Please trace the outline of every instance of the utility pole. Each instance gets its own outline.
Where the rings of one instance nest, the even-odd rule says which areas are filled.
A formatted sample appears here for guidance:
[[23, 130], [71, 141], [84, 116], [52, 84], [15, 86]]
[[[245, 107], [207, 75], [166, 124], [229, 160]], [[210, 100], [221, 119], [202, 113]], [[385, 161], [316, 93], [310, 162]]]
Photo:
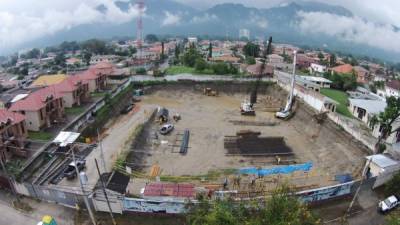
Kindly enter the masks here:
[[358, 195], [363, 183], [366, 178], [366, 172], [368, 169], [372, 160], [372, 154], [369, 159], [367, 164], [362, 173], [362, 177], [360, 181], [360, 183], [356, 191], [348, 208], [343, 217], [344, 220], [346, 220], [346, 217], [350, 214], [351, 208], [352, 208], [356, 198], [357, 198]]
[[101, 139], [100, 138], [99, 131], [97, 128], [97, 134], [98, 142], [100, 149], [101, 153], [100, 151], [100, 155], [102, 162], [103, 171], [104, 173], [107, 172], [105, 161], [103, 148], [102, 145]]
[[74, 164], [74, 166], [76, 171], [77, 177], [77, 178], [79, 181], [79, 182], [81, 189], [84, 201], [85, 204], [87, 209], [88, 209], [89, 215], [93, 225], [97, 225], [94, 215], [92, 211], [92, 209], [89, 203], [87, 195], [85, 193], [82, 180], [81, 181], [81, 176], [80, 176], [76, 161], [74, 151], [74, 147], [73, 145], [71, 150]]
[[111, 207], [108, 197], [105, 187], [105, 183], [101, 175], [98, 164], [97, 159], [95, 159], [95, 162], [99, 177], [102, 185], [102, 189], [108, 206], [110, 214], [111, 219], [113, 223], [113, 225], [117, 225], [117, 224], [113, 216], [112, 208]]

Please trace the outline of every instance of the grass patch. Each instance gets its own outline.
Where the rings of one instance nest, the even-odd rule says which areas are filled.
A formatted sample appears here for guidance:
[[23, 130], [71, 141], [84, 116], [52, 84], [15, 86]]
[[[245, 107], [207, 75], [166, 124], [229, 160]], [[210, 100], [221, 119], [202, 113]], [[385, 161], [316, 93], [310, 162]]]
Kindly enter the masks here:
[[69, 115], [78, 115], [84, 112], [85, 110], [85, 108], [81, 106], [76, 106], [69, 108], [65, 108], [65, 113]]
[[51, 133], [42, 131], [29, 131], [28, 134], [28, 138], [34, 140], [40, 140], [47, 141], [52, 140], [54, 136]]
[[348, 96], [345, 92], [338, 90], [326, 88], [322, 88], [324, 89], [321, 89], [321, 94], [322, 94], [340, 103], [339, 104], [337, 107], [336, 112], [340, 114], [350, 118], [354, 116], [350, 113], [350, 112], [347, 107], [348, 103]]
[[106, 94], [106, 92], [93, 92], [95, 93], [91, 93], [90, 96], [93, 97], [104, 97]]
[[165, 71], [167, 75], [174, 75], [186, 73], [193, 74], [199, 74], [197, 75], [206, 74], [214, 74], [214, 71], [210, 69], [206, 69], [202, 71], [198, 71], [194, 68], [189, 67], [185, 66], [172, 66], [168, 68], [167, 67], [166, 71]]

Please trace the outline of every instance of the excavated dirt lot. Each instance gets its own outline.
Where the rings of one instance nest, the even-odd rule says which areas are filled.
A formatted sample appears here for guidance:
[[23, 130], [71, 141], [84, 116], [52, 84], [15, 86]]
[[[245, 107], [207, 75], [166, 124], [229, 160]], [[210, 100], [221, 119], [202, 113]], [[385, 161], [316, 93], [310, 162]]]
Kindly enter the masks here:
[[[152, 165], [159, 165], [162, 175], [180, 176], [185, 175], [202, 175], [214, 170], [234, 169], [251, 166], [260, 167], [269, 167], [276, 166], [276, 158], [272, 156], [256, 156], [226, 155], [227, 151], [224, 147], [224, 137], [235, 135], [237, 131], [242, 130], [260, 131], [262, 137], [277, 137], [282, 136], [287, 146], [293, 151], [293, 155], [281, 157], [281, 164], [291, 164], [313, 162], [313, 168], [309, 173], [297, 172], [285, 176], [292, 181], [298, 179], [297, 184], [304, 187], [311, 183], [318, 186], [333, 184], [334, 175], [348, 173], [356, 177], [360, 172], [364, 164], [366, 152], [365, 147], [354, 141], [351, 136], [327, 119], [322, 125], [317, 124], [313, 116], [315, 113], [304, 105], [299, 103], [294, 117], [288, 121], [282, 121], [274, 118], [274, 113], [257, 111], [255, 117], [241, 116], [239, 111], [240, 103], [248, 97], [249, 85], [218, 85], [219, 97], [203, 96], [204, 84], [177, 84], [152, 87], [146, 90], [140, 105], [158, 105], [168, 109], [170, 117], [176, 113], [180, 114], [182, 118], [177, 122], [170, 120], [176, 128], [171, 133], [165, 136], [156, 133], [161, 126], [155, 122], [149, 123], [145, 128], [140, 140], [132, 146], [132, 151], [128, 158], [129, 165], [133, 168], [149, 174]], [[282, 100], [287, 95], [275, 85], [263, 86], [260, 91], [259, 99], [267, 95]], [[189, 148], [187, 154], [183, 155], [179, 153], [181, 136], [186, 128], [190, 130]]]

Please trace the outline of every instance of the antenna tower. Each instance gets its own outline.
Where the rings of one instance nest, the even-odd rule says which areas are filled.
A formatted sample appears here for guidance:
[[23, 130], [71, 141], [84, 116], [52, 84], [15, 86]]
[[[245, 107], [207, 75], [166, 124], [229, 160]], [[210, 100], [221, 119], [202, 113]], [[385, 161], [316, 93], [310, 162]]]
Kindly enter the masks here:
[[138, 10], [139, 8], [139, 13], [137, 21], [137, 30], [136, 39], [139, 56], [139, 60], [142, 60], [142, 55], [143, 37], [143, 15], [145, 6], [144, 1], [145, 0], [138, 0], [137, 2]]

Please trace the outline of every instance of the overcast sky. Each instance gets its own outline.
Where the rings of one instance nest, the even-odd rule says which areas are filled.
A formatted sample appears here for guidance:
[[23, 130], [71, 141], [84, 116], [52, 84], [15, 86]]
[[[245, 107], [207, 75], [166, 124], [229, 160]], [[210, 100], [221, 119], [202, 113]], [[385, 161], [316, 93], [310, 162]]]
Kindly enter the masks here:
[[[123, 12], [116, 7], [114, 2], [118, 0], [0, 0], [0, 56], [2, 48], [14, 46], [48, 35], [80, 25], [102, 22], [107, 23], [123, 23], [131, 20], [138, 15], [138, 10], [133, 6], [128, 12]], [[355, 18], [342, 18], [332, 14], [304, 13], [299, 15], [302, 19], [299, 23], [299, 28], [308, 32], [321, 32], [329, 35], [343, 37], [349, 41], [366, 44], [388, 50], [393, 50], [400, 53], [400, 33], [393, 29], [391, 25], [400, 26], [400, 0], [314, 0], [321, 2], [344, 6], [355, 14]], [[250, 6], [264, 8], [286, 4], [288, 0], [175, 0], [199, 9], [207, 8], [217, 4], [227, 2], [240, 3]], [[179, 22], [179, 17], [168, 12], [164, 12], [166, 17], [162, 24], [164, 26], [175, 24]], [[108, 9], [105, 16], [94, 8], [100, 4], [105, 4]], [[327, 29], [327, 27], [335, 27], [335, 29]], [[354, 31], [358, 31], [356, 36]], [[365, 34], [360, 37], [360, 33]]]

